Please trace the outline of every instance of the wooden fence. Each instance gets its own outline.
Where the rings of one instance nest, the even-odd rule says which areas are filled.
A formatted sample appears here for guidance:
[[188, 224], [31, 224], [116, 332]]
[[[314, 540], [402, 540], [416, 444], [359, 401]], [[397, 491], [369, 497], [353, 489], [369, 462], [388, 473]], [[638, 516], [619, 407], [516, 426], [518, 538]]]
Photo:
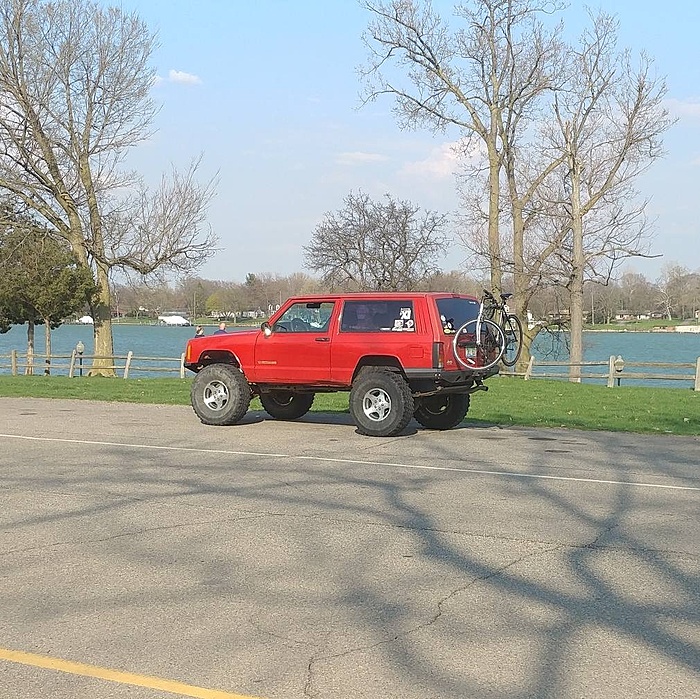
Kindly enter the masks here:
[[[505, 376], [515, 376], [530, 380], [539, 378], [570, 379], [569, 371], [572, 366], [580, 368], [579, 375], [581, 379], [605, 381], [608, 387], [619, 386], [630, 380], [654, 381], [658, 380], [691, 382], [694, 391], [700, 391], [700, 356], [694, 363], [646, 362], [627, 362], [620, 356], [611, 355], [608, 361], [598, 361], [574, 363], [531, 359], [525, 371], [519, 372], [502, 369], [501, 374]], [[88, 375], [91, 361], [95, 359], [106, 360], [110, 362], [105, 368], [112, 369], [126, 379], [134, 373], [153, 372], [179, 373], [180, 378], [185, 378], [184, 353], [175, 358], [161, 357], [137, 357], [130, 350], [126, 355], [104, 356], [79, 354], [74, 350], [68, 355], [50, 355], [48, 363], [46, 355], [34, 354], [32, 369], [35, 374], [52, 373], [67, 373], [70, 378]], [[14, 350], [8, 355], [0, 355], [0, 371], [9, 368], [12, 375], [24, 374], [28, 366], [27, 355]], [[659, 373], [665, 369], [675, 373]]]
[[[503, 375], [519, 376], [527, 380], [539, 378], [570, 379], [570, 367], [579, 367], [578, 378], [583, 379], [605, 381], [608, 387], [621, 386], [623, 381], [627, 383], [631, 380], [653, 381], [658, 380], [691, 382], [694, 391], [700, 391], [700, 356], [692, 363], [650, 362], [627, 362], [619, 355], [611, 355], [609, 360], [574, 363], [559, 361], [539, 360], [531, 357], [525, 372], [502, 370]], [[660, 370], [672, 370], [673, 373], [661, 373]], [[598, 372], [592, 369], [599, 366]]]
[[33, 364], [29, 363], [26, 353], [21, 353], [13, 349], [9, 355], [0, 355], [0, 369], [10, 369], [10, 373], [14, 376], [26, 373], [30, 366], [34, 374], [67, 374], [70, 378], [88, 375], [92, 361], [96, 359], [109, 362], [101, 367], [113, 370], [127, 380], [133, 373], [155, 372], [178, 373], [180, 378], [185, 378], [184, 353], [175, 358], [167, 357], [143, 357], [135, 356], [131, 350], [125, 355], [106, 356], [81, 354], [74, 350], [69, 354], [55, 354], [49, 355], [33, 354]]

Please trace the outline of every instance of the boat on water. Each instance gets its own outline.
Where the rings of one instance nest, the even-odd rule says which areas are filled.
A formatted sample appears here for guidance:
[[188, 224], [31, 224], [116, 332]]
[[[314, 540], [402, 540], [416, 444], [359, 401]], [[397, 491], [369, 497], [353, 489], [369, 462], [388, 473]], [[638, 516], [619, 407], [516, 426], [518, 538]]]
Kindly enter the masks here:
[[158, 325], [177, 326], [191, 326], [191, 322], [187, 319], [182, 316], [178, 315], [159, 315], [158, 318]]

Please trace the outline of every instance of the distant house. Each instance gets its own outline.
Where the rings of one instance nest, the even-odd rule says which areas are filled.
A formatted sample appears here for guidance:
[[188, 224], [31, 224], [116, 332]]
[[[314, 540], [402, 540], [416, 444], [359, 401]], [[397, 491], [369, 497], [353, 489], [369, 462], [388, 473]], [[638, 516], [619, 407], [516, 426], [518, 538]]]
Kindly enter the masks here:
[[245, 318], [251, 318], [253, 319], [265, 317], [265, 315], [259, 307], [257, 310], [249, 310], [241, 312], [241, 316]]

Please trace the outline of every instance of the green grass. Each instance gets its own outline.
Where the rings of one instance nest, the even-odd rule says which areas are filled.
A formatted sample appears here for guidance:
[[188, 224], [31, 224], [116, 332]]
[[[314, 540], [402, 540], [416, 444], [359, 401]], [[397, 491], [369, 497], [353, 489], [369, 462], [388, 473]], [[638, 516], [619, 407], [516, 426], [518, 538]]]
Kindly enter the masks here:
[[[475, 393], [467, 422], [474, 424], [485, 424], [575, 428], [579, 429], [684, 435], [700, 435], [700, 393], [686, 389], [634, 387], [607, 388], [599, 385], [540, 379], [526, 382], [516, 379], [495, 377], [487, 381], [490, 391]], [[191, 379], [153, 378], [142, 379], [74, 378], [55, 376], [12, 377], [4, 376], [0, 378], [0, 397], [26, 397], [67, 398], [159, 404], [188, 405]], [[348, 412], [348, 393], [318, 394], [312, 410], [316, 412]], [[262, 408], [255, 399], [250, 407], [257, 410]]]
[[95, 377], [71, 378], [64, 376], [0, 376], [0, 397], [22, 397], [67, 398], [106, 401], [164, 404], [189, 404], [190, 379], [155, 378], [139, 379], [131, 379]]
[[609, 324], [596, 324], [594, 325], [588, 324], [584, 327], [589, 330], [626, 331], [651, 331], [657, 328], [667, 328], [674, 327], [678, 325], [693, 325], [697, 323], [694, 319], [689, 320], [675, 319], [670, 320], [666, 319], [650, 319], [648, 320], [616, 321]]

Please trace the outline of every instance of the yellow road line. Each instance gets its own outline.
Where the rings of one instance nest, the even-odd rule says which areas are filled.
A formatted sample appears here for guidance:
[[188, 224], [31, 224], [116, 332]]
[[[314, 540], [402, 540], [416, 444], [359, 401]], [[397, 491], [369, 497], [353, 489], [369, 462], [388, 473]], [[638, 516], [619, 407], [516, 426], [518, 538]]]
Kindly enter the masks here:
[[199, 699], [260, 699], [252, 696], [202, 688], [178, 682], [126, 672], [119, 671], [42, 655], [0, 648], [0, 660], [89, 677], [125, 684], [134, 685]]

